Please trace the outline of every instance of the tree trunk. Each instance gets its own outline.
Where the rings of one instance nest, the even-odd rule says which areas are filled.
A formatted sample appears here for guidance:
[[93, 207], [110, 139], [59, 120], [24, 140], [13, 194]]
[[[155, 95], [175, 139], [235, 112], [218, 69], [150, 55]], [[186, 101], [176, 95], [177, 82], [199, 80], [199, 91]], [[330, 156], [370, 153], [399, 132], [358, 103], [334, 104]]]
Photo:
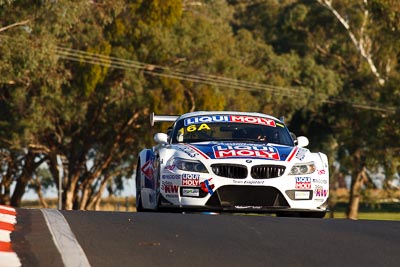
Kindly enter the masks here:
[[101, 181], [101, 184], [99, 190], [94, 194], [92, 196], [87, 206], [87, 209], [91, 209], [98, 210], [100, 209], [100, 204], [102, 195], [107, 185], [108, 178], [107, 177], [103, 177], [105, 178]]
[[351, 184], [349, 200], [348, 209], [346, 214], [348, 219], [357, 220], [358, 218], [358, 212], [360, 200], [360, 196], [363, 184], [368, 180], [366, 169], [361, 151], [357, 150], [354, 154], [354, 164], [353, 164], [355, 171], [353, 172]]
[[72, 185], [68, 188], [63, 190], [63, 195], [65, 196], [62, 198], [66, 200], [64, 201], [63, 202], [63, 209], [68, 210], [73, 210], [74, 202], [74, 198], [75, 186], [74, 184], [70, 184]]
[[86, 208], [89, 198], [90, 192], [91, 190], [90, 185], [86, 184], [83, 188], [81, 192], [82, 192], [82, 195], [79, 207], [79, 210], [86, 210]]
[[102, 198], [98, 198], [95, 203], [95, 207], [94, 210], [99, 211], [100, 210], [100, 206]]
[[41, 204], [43, 208], [48, 208], [48, 205], [43, 195], [41, 188], [40, 181], [38, 184], [37, 194], [38, 194], [39, 201]]
[[1, 185], [0, 191], [1, 189], [0, 198], [0, 204], [3, 205], [10, 205], [10, 186], [5, 186]]
[[357, 173], [355, 177], [353, 175], [352, 178], [352, 182], [350, 192], [349, 204], [347, 213], [347, 217], [348, 219], [357, 220], [358, 218], [358, 214], [360, 199], [360, 195], [363, 183], [364, 183], [365, 174], [363, 170], [361, 172]]
[[11, 198], [11, 202], [10, 205], [16, 207], [20, 207], [23, 195], [24, 195], [26, 191], [26, 187], [28, 183], [32, 178], [33, 174], [36, 169], [43, 161], [43, 159], [38, 161], [39, 162], [35, 162], [36, 154], [30, 151], [26, 154], [25, 159], [25, 164], [23, 168], [21, 176], [17, 179], [17, 183], [15, 189]]
[[41, 182], [37, 176], [35, 176], [34, 179], [34, 189], [38, 196], [40, 204], [41, 204], [43, 208], [48, 208], [48, 205], [43, 195], [42, 189], [42, 185]]
[[10, 189], [12, 181], [12, 179], [9, 175], [8, 173], [4, 176], [2, 176], [2, 178], [0, 182], [0, 204], [5, 205], [10, 205], [10, 199], [11, 201], [10, 194]]
[[31, 176], [29, 177], [25, 175], [23, 175], [19, 177], [13, 193], [11, 199], [10, 205], [14, 207], [19, 207], [21, 206], [22, 198], [26, 191], [26, 187], [28, 183], [31, 178]]

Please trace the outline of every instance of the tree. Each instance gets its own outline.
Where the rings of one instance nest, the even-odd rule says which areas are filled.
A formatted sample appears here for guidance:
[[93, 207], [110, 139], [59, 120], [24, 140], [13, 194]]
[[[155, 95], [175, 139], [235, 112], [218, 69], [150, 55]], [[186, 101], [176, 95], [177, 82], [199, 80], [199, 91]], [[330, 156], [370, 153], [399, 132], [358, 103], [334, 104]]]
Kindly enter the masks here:
[[[17, 2], [15, 12], [10, 12], [15, 2], [10, 1], [0, 8], [0, 14], [9, 14], [1, 17], [1, 23], [8, 26], [2, 28], [2, 36], [0, 60], [1, 85], [0, 98], [0, 137], [0, 144], [3, 152], [1, 157], [2, 167], [2, 202], [16, 206], [20, 204], [22, 196], [25, 192], [25, 189], [35, 170], [46, 158], [44, 154], [37, 150], [35, 133], [39, 126], [35, 121], [40, 115], [42, 108], [37, 105], [38, 96], [48, 88], [62, 81], [63, 72], [58, 72], [53, 68], [55, 60], [51, 54], [47, 45], [51, 47], [52, 42], [48, 40], [46, 33], [39, 33], [32, 40], [30, 35], [34, 29], [32, 22], [34, 18], [34, 6], [30, 6], [22, 11], [18, 8], [18, 4], [24, 5], [23, 1]], [[10, 186], [15, 180], [16, 184], [15, 190], [11, 193]], [[33, 53], [28, 49], [33, 49], [41, 53]], [[47, 121], [39, 119], [44, 126]]]
[[[318, 1], [328, 8], [344, 28], [346, 32], [362, 58], [366, 61], [369, 71], [375, 76], [379, 84], [377, 87], [363, 68], [359, 73], [348, 78], [347, 89], [343, 91], [347, 99], [354, 99], [352, 103], [369, 102], [373, 101], [379, 103], [378, 110], [381, 103], [387, 107], [389, 102], [396, 106], [395, 102], [385, 100], [384, 102], [382, 97], [387, 94], [388, 86], [383, 86], [391, 76], [382, 76], [383, 70], [377, 66], [386, 66], [387, 71], [394, 65], [388, 60], [388, 53], [394, 55], [399, 53], [399, 49], [395, 49], [397, 41], [391, 43], [382, 40], [382, 33], [386, 31], [387, 19], [377, 15], [377, 9], [381, 10], [378, 6], [385, 6], [384, 1], [365, 1], [351, 5], [345, 5], [342, 3], [337, 8], [333, 7], [332, 3], [327, 1]], [[383, 108], [377, 113], [354, 110], [352, 107], [353, 120], [349, 125], [352, 130], [352, 134], [358, 137], [361, 141], [347, 139], [346, 146], [349, 150], [354, 160], [352, 164], [352, 182], [350, 190], [350, 198], [349, 203], [348, 218], [353, 219], [357, 218], [357, 214], [359, 202], [359, 196], [363, 185], [368, 179], [366, 172], [366, 168], [373, 169], [375, 164], [384, 165], [386, 156], [375, 152], [381, 150], [376, 144], [381, 144], [381, 140], [388, 140], [392, 139], [387, 134], [381, 135], [383, 129], [387, 127], [390, 120], [385, 119], [392, 116], [393, 108]], [[350, 15], [359, 20], [346, 21], [340, 13]], [[358, 62], [358, 67], [363, 66], [361, 62]], [[392, 27], [392, 33], [397, 31]], [[380, 135], [382, 139], [376, 139]], [[386, 49], [381, 49], [382, 45]], [[371, 108], [366, 105], [365, 108]], [[363, 88], [361, 92], [359, 88]]]
[[[372, 170], [379, 165], [388, 165], [384, 162], [393, 162], [390, 158], [398, 145], [392, 143], [393, 135], [389, 132], [397, 132], [396, 127], [390, 127], [397, 116], [394, 107], [398, 106], [397, 90], [393, 88], [391, 79], [397, 80], [396, 75], [398, 68], [397, 61], [393, 59], [399, 56], [398, 34], [399, 16], [396, 7], [392, 8], [388, 1], [321, 1], [312, 2], [308, 1], [286, 1], [281, 3], [258, 1], [247, 3], [239, 1], [229, 1], [237, 8], [235, 28], [238, 32], [242, 26], [255, 35], [263, 37], [265, 42], [271, 45], [274, 52], [282, 56], [292, 54], [291, 59], [284, 60], [281, 66], [287, 69], [286, 73], [296, 73], [290, 71], [296, 64], [296, 56], [300, 57], [297, 72], [302, 75], [293, 75], [292, 84], [284, 83], [291, 79], [281, 79], [281, 85], [287, 87], [294, 84], [305, 86], [297, 94], [309, 100], [305, 105], [299, 103], [293, 110], [293, 119], [289, 116], [290, 127], [296, 132], [308, 135], [312, 142], [310, 146], [322, 148], [330, 157], [331, 163], [337, 160], [353, 177], [352, 197], [349, 206], [351, 210], [358, 210], [357, 198], [366, 176], [366, 168]], [[273, 106], [274, 108], [284, 101], [278, 100]], [[318, 104], [311, 105], [313, 97]], [[396, 164], [389, 164], [392, 171]], [[390, 144], [390, 148], [381, 150]]]
[[[12, 9], [16, 17], [28, 16], [33, 23], [28, 28], [18, 28], [19, 32], [8, 32], [8, 42], [3, 48], [9, 58], [3, 57], [2, 73], [10, 68], [15, 72], [2, 76], [5, 80], [4, 101], [10, 104], [3, 109], [7, 116], [3, 127], [12, 126], [15, 130], [20, 126], [24, 126], [18, 138], [20, 145], [18, 149], [23, 150], [29, 147], [33, 148], [22, 161], [29, 168], [29, 172], [22, 172], [25, 176], [1, 180], [4, 186], [9, 186], [12, 179], [17, 179], [17, 189], [14, 193], [12, 204], [19, 205], [26, 185], [33, 176], [35, 168], [46, 159], [56, 184], [61, 177], [63, 181], [63, 206], [68, 209], [75, 208], [85, 209], [93, 207], [98, 200], [108, 180], [115, 176], [130, 175], [133, 165], [135, 146], [140, 144], [134, 136], [140, 136], [139, 126], [147, 120], [148, 109], [142, 109], [142, 105], [147, 105], [141, 94], [143, 78], [140, 72], [126, 72], [114, 67], [112, 63], [100, 63], [99, 59], [113, 54], [120, 56], [132, 49], [131, 42], [126, 42], [120, 45], [106, 38], [112, 36], [113, 24], [124, 11], [132, 12], [131, 17], [141, 26], [126, 24], [130, 32], [153, 25], [171, 24], [180, 11], [180, 1], [166, 3], [162, 1], [139, 1], [126, 5], [125, 1], [115, 1], [111, 4], [92, 3], [88, 6], [86, 0], [72, 3], [68, 1], [46, 2], [27, 5], [23, 2], [6, 4], [2, 12]], [[23, 87], [10, 78], [19, 76], [26, 80], [32, 93], [27, 95], [9, 87]], [[26, 65], [12, 63], [13, 59], [18, 62], [40, 63], [32, 71], [36, 71], [35, 75], [28, 76]], [[125, 38], [133, 38], [138, 46], [143, 46], [143, 39], [148, 37], [134, 34]], [[44, 53], [32, 53], [32, 43], [31, 39], [35, 40]], [[16, 42], [16, 35], [28, 45], [15, 48], [11, 42]], [[1, 30], [16, 29], [24, 23], [9, 23]], [[16, 92], [13, 99], [7, 95], [9, 91]], [[21, 55], [31, 55], [32, 58], [23, 60]], [[36, 155], [44, 155], [39, 162], [35, 160]], [[4, 141], [8, 142], [13, 136], [5, 137]], [[19, 101], [18, 110], [12, 108]], [[62, 165], [58, 162], [57, 158], [62, 158]], [[13, 49], [25, 52], [14, 53]], [[43, 66], [52, 66], [50, 71]], [[20, 70], [23, 75], [14, 75]], [[6, 17], [10, 22], [14, 17]], [[14, 120], [19, 122], [13, 125]]]

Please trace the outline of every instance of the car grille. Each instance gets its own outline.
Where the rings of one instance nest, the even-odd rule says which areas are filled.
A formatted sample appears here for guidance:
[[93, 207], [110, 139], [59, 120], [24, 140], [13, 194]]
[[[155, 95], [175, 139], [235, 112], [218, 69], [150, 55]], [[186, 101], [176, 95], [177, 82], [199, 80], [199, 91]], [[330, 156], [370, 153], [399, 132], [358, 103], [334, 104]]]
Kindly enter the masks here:
[[288, 203], [285, 198], [279, 190], [273, 187], [263, 186], [243, 186], [227, 185], [219, 188], [215, 191], [207, 202], [206, 206], [218, 208], [227, 208], [237, 206], [261, 206], [265, 208], [285, 208], [290, 207]]
[[251, 170], [251, 174], [252, 178], [257, 179], [263, 179], [274, 178], [282, 176], [285, 170], [285, 166], [273, 165], [256, 165], [258, 166], [253, 166]]
[[247, 168], [247, 167], [243, 165], [233, 164], [213, 164], [212, 166], [211, 164], [212, 170], [216, 175], [228, 178], [242, 179], [246, 178], [248, 173]]

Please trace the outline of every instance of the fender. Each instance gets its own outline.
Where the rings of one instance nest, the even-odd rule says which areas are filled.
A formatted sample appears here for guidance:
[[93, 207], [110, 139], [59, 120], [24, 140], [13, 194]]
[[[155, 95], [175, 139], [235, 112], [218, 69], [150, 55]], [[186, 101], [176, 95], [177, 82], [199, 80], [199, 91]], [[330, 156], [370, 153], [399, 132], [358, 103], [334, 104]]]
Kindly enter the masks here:
[[166, 164], [168, 161], [174, 154], [176, 152], [175, 149], [171, 149], [171, 145], [163, 145], [163, 148], [160, 148], [158, 151], [159, 154], [157, 155], [160, 159], [160, 167], [162, 171], [165, 168]]
[[322, 166], [322, 167], [325, 171], [326, 174], [329, 178], [329, 167], [327, 155], [323, 153], [319, 152], [318, 153], [318, 154], [321, 160]]

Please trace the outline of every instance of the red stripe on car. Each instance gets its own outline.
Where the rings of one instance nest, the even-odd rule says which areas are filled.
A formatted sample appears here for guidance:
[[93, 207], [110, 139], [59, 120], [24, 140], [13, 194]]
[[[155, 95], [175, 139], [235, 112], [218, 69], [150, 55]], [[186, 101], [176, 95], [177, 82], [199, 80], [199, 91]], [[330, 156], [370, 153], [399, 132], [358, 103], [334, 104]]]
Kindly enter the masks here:
[[296, 148], [292, 150], [292, 151], [289, 155], [287, 159], [287, 161], [290, 161], [293, 157], [297, 151], [298, 150], [297, 146]]

